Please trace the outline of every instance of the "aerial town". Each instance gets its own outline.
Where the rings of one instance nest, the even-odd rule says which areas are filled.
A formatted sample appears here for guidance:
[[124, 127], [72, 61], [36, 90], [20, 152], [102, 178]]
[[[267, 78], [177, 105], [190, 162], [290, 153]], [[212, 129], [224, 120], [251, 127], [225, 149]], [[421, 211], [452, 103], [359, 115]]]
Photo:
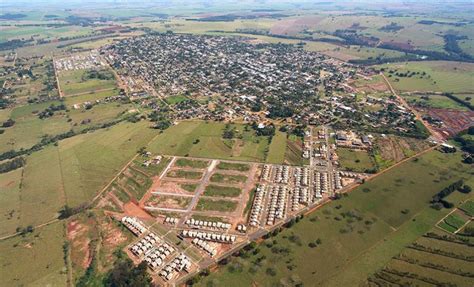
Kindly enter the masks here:
[[471, 192], [474, 185], [474, 20], [471, 1], [419, 0], [415, 1], [271, 0], [102, 1], [92, 0], [2, 0], [0, 8], [0, 286], [113, 286], [266, 287], [351, 286], [372, 287], [415, 286], [474, 287], [474, 199]]
[[304, 50], [293, 45], [252, 43], [250, 38], [165, 33], [136, 37], [120, 41], [102, 49], [101, 53], [117, 71], [133, 95], [142, 94], [142, 104], [164, 113], [170, 110], [169, 106], [157, 101], [156, 97], [162, 98], [185, 95], [190, 99], [175, 106], [169, 116], [178, 120], [183, 119], [223, 120], [228, 121], [241, 119], [246, 122], [263, 122], [267, 119], [285, 119], [288, 123], [305, 124], [332, 124], [340, 128], [353, 128], [384, 132], [393, 132], [401, 134], [414, 134], [418, 132], [414, 114], [401, 105], [398, 99], [367, 97], [359, 100], [354, 94], [351, 98], [343, 95], [351, 92], [351, 87], [346, 83], [357, 73], [366, 73], [370, 75], [372, 71]]

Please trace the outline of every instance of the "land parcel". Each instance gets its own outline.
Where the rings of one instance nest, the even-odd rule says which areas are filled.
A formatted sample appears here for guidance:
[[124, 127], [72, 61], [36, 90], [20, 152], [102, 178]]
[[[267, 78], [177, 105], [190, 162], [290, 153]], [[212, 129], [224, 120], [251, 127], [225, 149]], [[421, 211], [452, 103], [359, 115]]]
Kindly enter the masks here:
[[362, 185], [348, 195], [339, 200], [333, 201], [309, 215], [289, 229], [285, 229], [279, 234], [264, 241], [258, 248], [258, 252], [246, 252], [245, 259], [240, 257], [232, 258], [227, 265], [204, 279], [198, 286], [205, 286], [211, 282], [218, 285], [246, 285], [272, 286], [282, 283], [295, 284], [300, 283], [311, 286], [357, 286], [366, 280], [367, 276], [385, 265], [391, 257], [397, 254], [407, 245], [426, 232], [450, 210], [438, 211], [429, 207], [429, 201], [435, 193], [462, 177], [467, 178], [471, 176], [461, 162], [461, 154], [444, 154], [434, 151], [426, 154], [415, 160], [411, 160], [393, 169]]
[[268, 147], [268, 137], [262, 136], [256, 136], [254, 131], [250, 129], [246, 131], [243, 125], [237, 124], [234, 125], [237, 135], [231, 139], [224, 139], [222, 135], [225, 128], [225, 123], [193, 121], [180, 123], [167, 129], [153, 141], [149, 144], [148, 149], [152, 153], [173, 155], [197, 157], [254, 161], [263, 162], [265, 159], [265, 152]]

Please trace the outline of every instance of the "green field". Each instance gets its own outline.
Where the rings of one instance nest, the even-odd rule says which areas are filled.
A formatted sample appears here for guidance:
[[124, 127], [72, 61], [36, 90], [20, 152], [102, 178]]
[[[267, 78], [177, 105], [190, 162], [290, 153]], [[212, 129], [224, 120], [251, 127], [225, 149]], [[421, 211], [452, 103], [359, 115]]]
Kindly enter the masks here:
[[[450, 211], [445, 209], [438, 211], [429, 207], [429, 201], [434, 194], [461, 177], [469, 178], [469, 173], [460, 161], [461, 154], [444, 154], [434, 151], [421, 156], [418, 160], [412, 160], [367, 182], [342, 199], [331, 202], [305, 218], [291, 228], [283, 230], [280, 234], [264, 241], [258, 248], [258, 255], [248, 252], [245, 258], [232, 258], [229, 264], [208, 276], [198, 286], [207, 286], [208, 284], [233, 286], [237, 284], [247, 286], [254, 284], [261, 286], [273, 286], [282, 282], [301, 282], [306, 286], [358, 286], [366, 280], [367, 276], [383, 267], [390, 259], [423, 234], [431, 229], [437, 221]], [[454, 203], [466, 198], [464, 194], [456, 193], [446, 199]], [[322, 242], [315, 247], [310, 247], [309, 243], [315, 243], [318, 238]]]
[[205, 189], [204, 195], [206, 196], [217, 197], [236, 197], [240, 196], [241, 192], [242, 192], [240, 188], [223, 186], [213, 185], [208, 185]]
[[474, 254], [468, 242], [461, 241], [459, 237], [452, 236], [448, 236], [444, 233], [437, 230], [433, 229], [403, 250], [400, 254], [392, 258], [385, 267], [369, 277], [368, 281], [373, 284], [386, 284], [395, 283], [404, 286], [424, 286], [428, 282], [437, 286], [448, 284], [454, 284], [457, 286], [472, 286], [472, 277], [470, 276], [474, 271], [474, 265], [468, 263]]
[[0, 174], [0, 188], [2, 191], [2, 196], [0, 200], [0, 227], [0, 236], [8, 234], [14, 233], [20, 222], [20, 212], [21, 208], [20, 195], [20, 187], [22, 176], [23, 169], [19, 169], [6, 173]]
[[143, 122], [135, 124], [127, 123], [118, 125], [111, 128], [77, 136], [60, 142], [59, 147], [59, 151], [64, 188], [66, 195], [68, 204], [73, 206], [88, 201], [97, 194], [101, 187], [105, 186], [117, 173], [135, 154], [139, 147], [145, 146], [157, 132], [148, 127], [148, 123]]
[[236, 184], [243, 183], [245, 182], [247, 178], [246, 176], [238, 175], [233, 175], [217, 173], [215, 173], [211, 176], [210, 181], [212, 182], [230, 184]]
[[[474, 88], [470, 81], [474, 76], [474, 64], [469, 63], [451, 62], [441, 61], [431, 62], [418, 62], [398, 63], [379, 66], [379, 68], [385, 68], [385, 74], [395, 89], [401, 91], [418, 91], [427, 92], [431, 91], [440, 92], [469, 93], [474, 93]], [[419, 73], [409, 77], [401, 77], [394, 75], [397, 73]], [[390, 69], [394, 71], [394, 74], [389, 73]], [[422, 75], [423, 72], [427, 74]]]
[[0, 260], [2, 279], [2, 285], [7, 286], [66, 286], [66, 274], [67, 274], [62, 246], [65, 240], [63, 235], [64, 231], [63, 223], [55, 223], [45, 227], [23, 237], [20, 236], [5, 240], [0, 241]]
[[197, 184], [181, 184], [180, 187], [186, 191], [193, 193], [194, 193], [194, 192], [198, 186]]
[[188, 98], [184, 96], [180, 95], [176, 96], [174, 96], [166, 97], [165, 100], [169, 105], [175, 105], [184, 101], [188, 100]]
[[[59, 71], [59, 82], [61, 90], [65, 93], [66, 96], [89, 93], [102, 90], [112, 89], [116, 87], [115, 80], [86, 79], [84, 78], [88, 71], [86, 70], [75, 70], [71, 71]], [[104, 70], [108, 73], [112, 73], [110, 71]]]
[[[116, 174], [133, 156], [139, 147], [147, 144], [155, 134], [154, 130], [148, 128], [147, 123], [130, 124], [118, 124], [114, 127], [86, 134], [79, 135], [59, 142], [59, 146], [49, 146], [27, 157], [27, 164], [24, 169], [20, 194], [22, 199], [15, 204], [13, 196], [2, 198], [1, 206], [6, 206], [9, 201], [12, 205], [9, 209], [15, 209], [16, 224], [23, 227], [40, 224], [55, 218], [58, 212], [66, 203], [71, 206], [76, 206], [85, 202], [89, 202]], [[1, 233], [10, 233], [14, 231], [13, 221], [9, 222], [7, 230]], [[11, 177], [12, 187], [15, 183], [15, 177]], [[17, 175], [16, 171], [11, 175]]]
[[196, 157], [225, 159], [254, 161], [263, 162], [265, 159], [265, 150], [268, 146], [268, 137], [256, 136], [253, 131], [244, 131], [244, 126], [236, 124], [235, 126], [242, 138], [236, 138], [231, 140], [222, 138], [222, 134], [225, 127], [225, 123], [209, 122], [209, 123], [198, 121], [191, 121], [189, 122], [182, 122], [177, 125], [171, 127], [166, 130], [150, 143], [147, 149], [154, 153], [161, 154]]
[[192, 171], [182, 170], [172, 170], [168, 172], [166, 176], [168, 177], [175, 178], [192, 179], [197, 180], [195, 179], [200, 179], [203, 175], [203, 173], [201, 172]]
[[198, 211], [214, 211], [227, 212], [231, 212], [235, 210], [237, 206], [238, 202], [234, 201], [224, 200], [216, 200], [204, 198], [200, 198], [195, 208]]
[[186, 167], [202, 169], [207, 167], [209, 165], [209, 161], [194, 160], [183, 158], [178, 158], [180, 159], [176, 160], [175, 165], [179, 167]]
[[468, 216], [473, 217], [474, 217], [474, 201], [472, 200], [468, 200], [470, 201], [467, 201], [458, 208], [460, 209], [468, 215]]
[[403, 95], [403, 96], [411, 106], [412, 105], [423, 107], [438, 108], [455, 109], [459, 110], [468, 111], [468, 108], [453, 100], [447, 97], [440, 95]]
[[348, 148], [337, 148], [336, 152], [339, 157], [339, 162], [342, 169], [350, 171], [361, 172], [366, 172], [374, 168], [374, 163], [372, 158], [367, 151], [362, 151], [352, 150]]
[[287, 143], [287, 134], [283, 132], [279, 131], [276, 131], [271, 143], [269, 147], [269, 150], [267, 158], [267, 162], [277, 164], [283, 164], [285, 160], [285, 155]]
[[221, 162], [217, 165], [217, 169], [224, 170], [228, 170], [244, 172], [249, 171], [250, 167], [248, 164], [235, 163], [227, 162]]

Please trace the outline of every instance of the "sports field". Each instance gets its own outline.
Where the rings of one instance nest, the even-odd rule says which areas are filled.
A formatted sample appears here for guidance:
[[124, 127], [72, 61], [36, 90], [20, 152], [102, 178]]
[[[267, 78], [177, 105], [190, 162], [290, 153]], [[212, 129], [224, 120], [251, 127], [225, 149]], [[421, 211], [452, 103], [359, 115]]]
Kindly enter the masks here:
[[[460, 154], [444, 154], [434, 151], [421, 156], [418, 160], [412, 160], [360, 186], [346, 197], [332, 202], [309, 215], [291, 228], [285, 230], [278, 235], [267, 239], [258, 246], [258, 252], [247, 252], [245, 257], [232, 258], [229, 263], [200, 282], [198, 286], [207, 286], [208, 284], [232, 286], [236, 284], [246, 285], [272, 286], [281, 282], [303, 283], [305, 285], [342, 286], [357, 286], [365, 281], [367, 276], [385, 265], [391, 257], [397, 254], [407, 245], [432, 228], [437, 221], [449, 212], [448, 210], [437, 211], [429, 207], [428, 201], [434, 193], [456, 180], [461, 176], [466, 178], [470, 176], [461, 162]], [[447, 199], [455, 202], [461, 200], [465, 195], [457, 193]]]

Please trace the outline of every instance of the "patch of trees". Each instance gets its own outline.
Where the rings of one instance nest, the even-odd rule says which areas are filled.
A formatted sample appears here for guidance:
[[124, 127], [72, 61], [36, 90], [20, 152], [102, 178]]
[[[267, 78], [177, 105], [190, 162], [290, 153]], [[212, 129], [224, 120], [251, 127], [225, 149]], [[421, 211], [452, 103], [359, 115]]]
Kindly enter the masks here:
[[23, 167], [25, 165], [26, 161], [24, 157], [19, 157], [9, 161], [5, 162], [0, 164], [0, 173], [6, 173], [13, 170]]
[[462, 149], [463, 150], [471, 154], [471, 155], [474, 154], [474, 126], [471, 126], [466, 130], [459, 133], [454, 137], [454, 140], [460, 144]]
[[17, 232], [22, 236], [24, 237], [25, 236], [29, 233], [32, 233], [34, 231], [34, 227], [31, 225], [26, 226], [28, 227], [18, 227], [16, 228], [16, 232]]
[[264, 136], [273, 137], [275, 134], [275, 126], [272, 124], [267, 125], [261, 128], [260, 129], [258, 125], [256, 122], [252, 122], [251, 126], [252, 128], [255, 132], [257, 136]]
[[[4, 109], [8, 107], [12, 102], [11, 100], [4, 98], [0, 98], [0, 109]], [[3, 92], [1, 88], [0, 91], [1, 92]]]
[[157, 111], [153, 111], [152, 113], [148, 115], [149, 120], [155, 123], [153, 127], [153, 128], [161, 130], [164, 130], [171, 126], [172, 122], [170, 121], [167, 113], [161, 113]]
[[461, 36], [453, 34], [447, 34], [443, 36], [444, 42], [444, 50], [449, 53], [457, 55], [462, 58], [465, 59], [473, 61], [474, 59], [472, 56], [466, 53], [459, 47], [458, 42], [459, 40], [463, 40], [467, 39], [467, 36]]
[[68, 218], [85, 210], [89, 206], [86, 204], [82, 204], [78, 206], [73, 208], [66, 205], [59, 211], [59, 214], [58, 219], [64, 219]]
[[281, 118], [288, 118], [293, 116], [295, 112], [293, 109], [287, 106], [278, 104], [279, 105], [271, 105], [268, 109], [268, 113], [269, 111], [268, 117], [272, 119]]
[[107, 276], [104, 281], [105, 286], [121, 287], [132, 286], [152, 286], [152, 280], [150, 276], [147, 271], [147, 266], [145, 261], [141, 262], [138, 266], [135, 266], [129, 258], [125, 258], [120, 260], [115, 263], [113, 268], [109, 272]]
[[83, 134], [100, 129], [107, 128], [117, 124], [123, 121], [125, 119], [119, 119], [112, 121], [100, 125], [88, 127], [78, 132], [71, 130], [67, 132], [53, 136], [47, 136], [43, 137], [41, 141], [28, 149], [13, 150], [7, 151], [1, 154], [0, 155], [0, 161], [8, 159], [12, 159], [19, 156], [30, 154], [33, 152], [38, 151], [42, 149], [46, 146], [50, 144], [54, 144], [63, 139], [69, 138], [79, 134]]
[[452, 23], [448, 22], [443, 22], [432, 20], [421, 20], [417, 22], [419, 23], [417, 24], [428, 25], [438, 24], [445, 25], [449, 25], [457, 27], [463, 26], [467, 24], [468, 23], [460, 22], [456, 22]]
[[474, 106], [467, 100], [463, 100], [455, 96], [451, 93], [443, 93], [443, 96], [445, 96], [458, 103], [468, 108], [472, 111], [474, 111]]
[[394, 22], [391, 22], [391, 23], [380, 28], [379, 27], [379, 31], [388, 32], [396, 32], [404, 28], [404, 26], [402, 26]]
[[222, 134], [222, 138], [227, 139], [232, 139], [235, 137], [236, 131], [234, 126], [233, 128], [230, 124], [226, 124]]
[[26, 17], [27, 15], [19, 13], [4, 13], [6, 14], [1, 14], [0, 17], [1, 20], [17, 20]]
[[2, 123], [2, 127], [5, 128], [12, 127], [15, 123], [15, 121], [14, 120], [10, 118], [11, 119], [9, 119]]
[[66, 110], [66, 106], [62, 103], [59, 105], [51, 104], [49, 107], [42, 111], [43, 112], [38, 113], [38, 117], [41, 119], [49, 118], [49, 117], [53, 116], [56, 111], [65, 110]]
[[12, 50], [23, 47], [30, 44], [34, 41], [32, 39], [22, 40], [18, 39], [14, 39], [12, 40], [6, 41], [4, 42], [0, 42], [0, 51], [8, 50]]
[[89, 70], [82, 76], [82, 80], [85, 81], [91, 79], [108, 80], [112, 80], [114, 79], [114, 75], [110, 72], [105, 70]]
[[449, 54], [444, 52], [432, 51], [422, 50], [418, 49], [404, 48], [394, 44], [385, 42], [378, 46], [380, 48], [394, 50], [407, 53], [415, 54], [421, 56], [425, 56], [425, 58], [419, 58], [419, 60], [436, 60], [457, 61], [470, 62], [474, 62], [474, 58], [470, 57], [464, 57], [464, 55], [452, 53]]
[[453, 204], [445, 200], [444, 199], [444, 198], [452, 193], [457, 190], [461, 189], [464, 183], [462, 179], [453, 183], [439, 192], [435, 195], [433, 197], [430, 203], [431, 203], [431, 207], [438, 210], [444, 207], [445, 208], [452, 208]]

